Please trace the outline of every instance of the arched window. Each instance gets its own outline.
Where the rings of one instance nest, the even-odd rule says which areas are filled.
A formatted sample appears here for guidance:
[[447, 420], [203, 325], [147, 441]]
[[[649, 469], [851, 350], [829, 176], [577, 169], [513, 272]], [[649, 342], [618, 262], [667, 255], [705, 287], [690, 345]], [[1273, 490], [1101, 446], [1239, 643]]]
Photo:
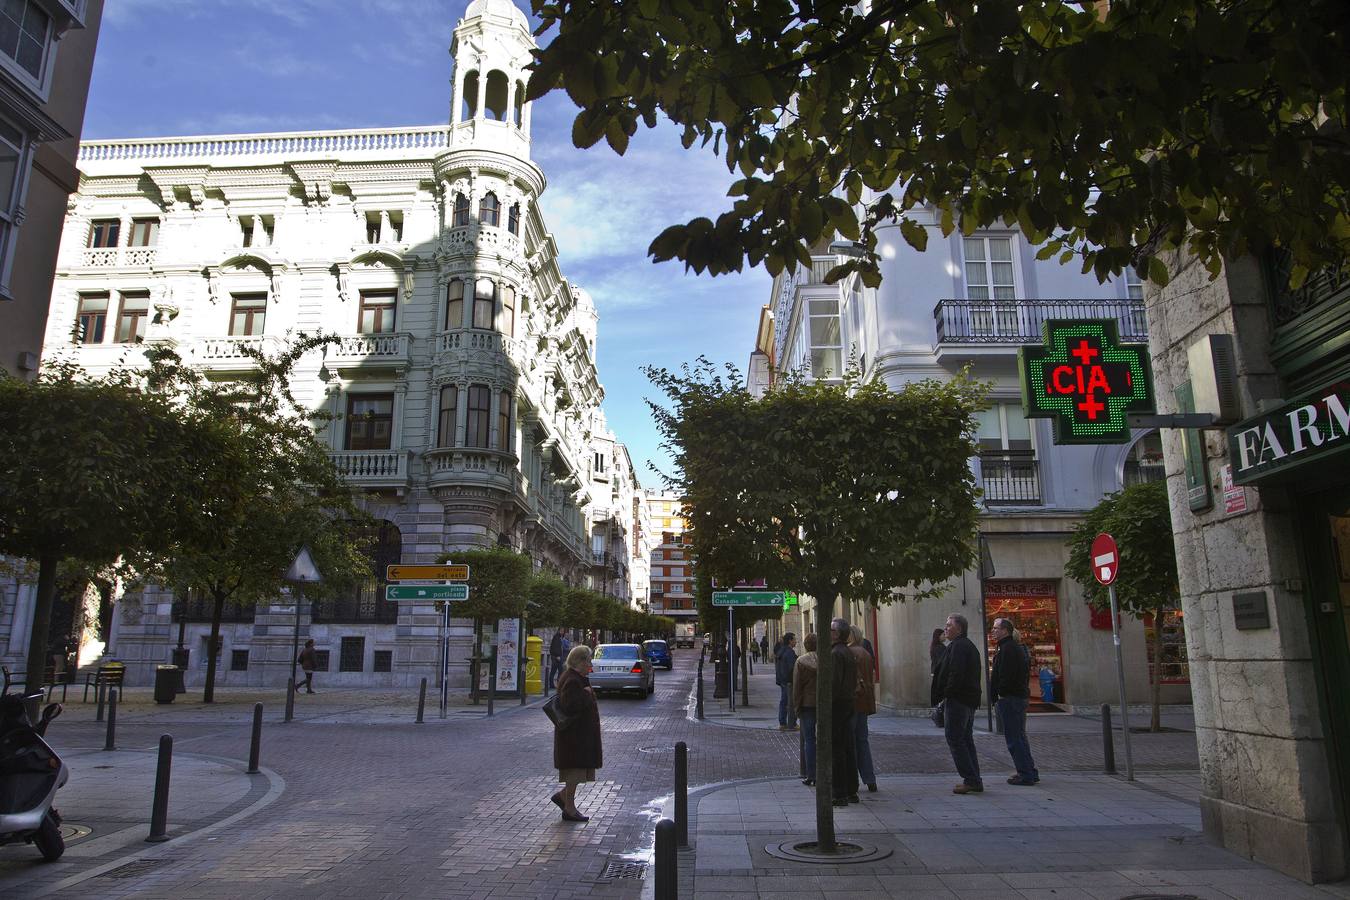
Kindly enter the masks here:
[[463, 193], [457, 193], [455, 197], [453, 218], [452, 223], [454, 227], [465, 226], [470, 223], [470, 204], [468, 199]]
[[486, 84], [487, 88], [484, 105], [488, 116], [497, 121], [505, 122], [507, 118], [508, 106], [509, 80], [503, 72], [495, 70], [488, 73]]
[[514, 336], [516, 304], [516, 293], [514, 287], [507, 285], [503, 285], [501, 291], [501, 315], [499, 323], [499, 331], [509, 337]]
[[461, 121], [467, 121], [474, 118], [477, 113], [477, 102], [479, 90], [479, 78], [477, 70], [470, 70], [465, 76], [463, 83], [463, 91], [461, 109]]
[[456, 329], [464, 327], [464, 281], [460, 279], [452, 279], [447, 286], [447, 295], [445, 319], [445, 330]]
[[509, 208], [508, 219], [508, 227], [510, 232], [515, 235], [519, 236], [520, 232], [520, 204], [516, 203]]
[[496, 295], [496, 284], [489, 278], [479, 278], [475, 285], [472, 327], [478, 329], [492, 329]]
[[456, 433], [458, 398], [458, 387], [454, 385], [445, 385], [441, 387], [437, 431], [437, 447], [445, 448], [454, 446]]
[[511, 426], [512, 422], [513, 396], [510, 391], [501, 391], [499, 399], [498, 426], [498, 439], [497, 448], [509, 452], [512, 448], [512, 435]]
[[490, 192], [480, 200], [479, 220], [481, 224], [498, 227], [500, 223], [500, 204], [495, 194]]

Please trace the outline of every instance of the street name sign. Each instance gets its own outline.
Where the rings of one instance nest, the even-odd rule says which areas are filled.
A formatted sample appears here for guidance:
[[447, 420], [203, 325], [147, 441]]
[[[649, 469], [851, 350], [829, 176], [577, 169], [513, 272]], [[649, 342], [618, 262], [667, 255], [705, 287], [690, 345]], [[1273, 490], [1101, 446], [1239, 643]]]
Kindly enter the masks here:
[[783, 592], [765, 591], [720, 591], [712, 593], [713, 605], [722, 607], [745, 606], [760, 606], [767, 607], [782, 606], [785, 599]]
[[413, 601], [467, 601], [469, 594], [468, 584], [444, 584], [442, 585], [385, 585], [385, 598], [386, 602]]
[[421, 580], [442, 581], [463, 581], [469, 579], [469, 567], [465, 565], [452, 564], [436, 565], [410, 565], [396, 564], [387, 566], [387, 581]]
[[1054, 440], [1056, 444], [1128, 443], [1131, 434], [1129, 415], [1156, 413], [1152, 376], [1146, 344], [1121, 344], [1115, 319], [1069, 320], [1047, 320], [1043, 327], [1044, 345], [1019, 348], [1019, 364], [1024, 414], [1029, 418], [1053, 418]]
[[1120, 562], [1118, 548], [1111, 534], [1101, 533], [1095, 537], [1090, 549], [1090, 558], [1094, 577], [1100, 584], [1109, 586], [1115, 581], [1119, 571]]

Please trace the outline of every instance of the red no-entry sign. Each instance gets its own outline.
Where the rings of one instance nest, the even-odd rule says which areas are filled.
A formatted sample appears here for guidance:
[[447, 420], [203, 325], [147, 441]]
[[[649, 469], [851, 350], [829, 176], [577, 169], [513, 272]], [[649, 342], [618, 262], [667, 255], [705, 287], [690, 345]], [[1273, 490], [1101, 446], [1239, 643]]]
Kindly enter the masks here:
[[1106, 533], [1101, 533], [1095, 537], [1090, 550], [1090, 558], [1093, 574], [1096, 580], [1103, 585], [1109, 585], [1113, 583], [1117, 576], [1119, 569], [1119, 552], [1114, 538]]

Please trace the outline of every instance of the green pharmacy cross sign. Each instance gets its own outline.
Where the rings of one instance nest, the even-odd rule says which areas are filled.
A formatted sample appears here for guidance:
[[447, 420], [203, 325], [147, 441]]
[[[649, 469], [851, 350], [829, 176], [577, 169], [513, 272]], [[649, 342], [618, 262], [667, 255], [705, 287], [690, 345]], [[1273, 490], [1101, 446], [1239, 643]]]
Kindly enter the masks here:
[[1155, 413], [1154, 392], [1146, 345], [1121, 344], [1114, 319], [1090, 320], [1047, 320], [1043, 326], [1044, 345], [1020, 348], [1019, 365], [1024, 412], [1027, 417], [1053, 418], [1055, 444], [1087, 444], [1126, 443], [1130, 437], [1129, 415]]

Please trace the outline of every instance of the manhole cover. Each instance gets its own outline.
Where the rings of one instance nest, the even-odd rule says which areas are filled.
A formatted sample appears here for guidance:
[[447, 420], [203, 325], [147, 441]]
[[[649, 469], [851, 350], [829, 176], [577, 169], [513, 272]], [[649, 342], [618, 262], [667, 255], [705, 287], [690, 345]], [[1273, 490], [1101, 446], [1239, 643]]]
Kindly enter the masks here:
[[793, 839], [766, 845], [764, 850], [772, 857], [797, 862], [804, 862], [831, 865], [838, 865], [871, 862], [887, 858], [893, 854], [893, 849], [865, 843], [855, 839], [836, 841], [836, 852], [829, 854], [816, 853], [816, 841], [808, 839]]
[[167, 860], [155, 859], [142, 859], [133, 861], [105, 872], [101, 877], [122, 879], [139, 877], [148, 873], [163, 864]]
[[612, 879], [642, 879], [648, 865], [644, 862], [610, 860], [606, 864], [600, 876], [601, 880]]
[[60, 830], [63, 840], [68, 843], [88, 836], [92, 832], [90, 827], [68, 823], [64, 823], [60, 826]]

